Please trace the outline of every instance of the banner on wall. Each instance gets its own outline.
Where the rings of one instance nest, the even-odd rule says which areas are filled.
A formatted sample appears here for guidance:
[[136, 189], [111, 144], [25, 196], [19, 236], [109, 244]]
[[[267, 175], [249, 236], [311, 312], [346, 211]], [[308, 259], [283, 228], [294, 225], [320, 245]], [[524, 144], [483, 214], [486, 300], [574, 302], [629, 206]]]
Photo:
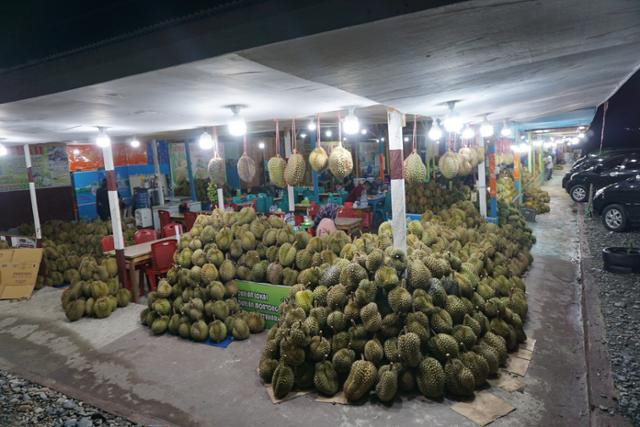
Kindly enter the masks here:
[[[72, 172], [94, 170], [104, 168], [102, 150], [94, 144], [86, 144], [84, 145], [68, 145], [66, 149], [69, 162], [69, 170]], [[130, 147], [128, 144], [114, 144], [113, 147], [114, 166], [139, 165], [147, 165], [147, 154], [146, 143], [137, 148]]]
[[[46, 188], [71, 186], [67, 154], [64, 144], [42, 144], [30, 146], [33, 176], [36, 188]], [[28, 180], [23, 148], [21, 145], [10, 149], [8, 155], [0, 157], [0, 192], [28, 190]]]

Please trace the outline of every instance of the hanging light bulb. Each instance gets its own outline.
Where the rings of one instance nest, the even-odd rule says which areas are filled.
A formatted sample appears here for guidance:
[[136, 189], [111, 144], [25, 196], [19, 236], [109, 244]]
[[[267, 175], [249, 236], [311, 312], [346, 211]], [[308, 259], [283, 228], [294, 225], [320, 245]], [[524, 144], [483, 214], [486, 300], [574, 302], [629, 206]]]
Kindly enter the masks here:
[[450, 133], [460, 133], [463, 126], [463, 122], [461, 118], [458, 113], [454, 111], [455, 101], [449, 101], [448, 104], [449, 108], [449, 112], [447, 116], [443, 121], [443, 125], [446, 131]]
[[260, 141], [258, 145], [258, 148], [262, 150], [266, 149], [265, 148], [265, 143], [261, 141]]
[[461, 139], [469, 140], [473, 139], [475, 137], [475, 133], [473, 129], [467, 124], [462, 131], [461, 137], [463, 138]]
[[360, 135], [365, 135], [367, 134], [367, 130], [368, 129], [364, 128], [362, 129], [361, 129], [360, 133], [362, 134]]
[[582, 139], [586, 138], [585, 137], [585, 133], [584, 132], [580, 132], [579, 134], [578, 132], [577, 138]]
[[198, 140], [199, 146], [202, 150], [210, 150], [212, 149], [214, 145], [212, 136], [207, 132], [203, 131]]
[[316, 124], [313, 118], [311, 119], [310, 119], [308, 123], [307, 128], [310, 131], [315, 131], [316, 129]]
[[347, 116], [343, 120], [343, 131], [348, 135], [352, 135], [358, 133], [360, 129], [360, 124], [358, 119], [354, 112], [354, 108], [350, 108]]
[[325, 132], [325, 136], [329, 138], [332, 137], [332, 131], [331, 129], [327, 129]]
[[433, 119], [431, 127], [428, 133], [429, 138], [434, 141], [438, 141], [442, 136], [442, 131], [439, 126], [438, 123], [437, 119]]
[[246, 134], [247, 129], [247, 125], [243, 117], [239, 113], [244, 106], [240, 105], [233, 105], [229, 107], [233, 114], [233, 117], [228, 121], [227, 126], [229, 133], [233, 136], [242, 136]]
[[409, 142], [409, 137], [407, 136], [406, 135], [403, 139], [404, 142]]
[[512, 131], [510, 127], [508, 127], [506, 121], [504, 121], [503, 124], [503, 126], [500, 133], [501, 135], [502, 136], [507, 138], [511, 136], [512, 135]]
[[494, 132], [494, 129], [492, 124], [488, 121], [487, 116], [485, 116], [484, 120], [481, 125], [480, 128], [480, 133], [482, 137], [487, 138], [493, 136]]
[[307, 137], [307, 134], [305, 133], [301, 133], [300, 136], [303, 140], [304, 139]]
[[109, 136], [103, 127], [98, 127], [99, 131], [99, 134], [96, 138], [96, 145], [102, 148], [108, 147], [111, 143], [111, 140]]
[[132, 139], [131, 139], [129, 143], [132, 148], [136, 148], [140, 147], [140, 141], [135, 137]]
[[78, 148], [74, 148], [72, 151], [73, 155], [75, 155], [76, 156], [80, 154], [80, 150]]
[[8, 153], [8, 149], [2, 144], [0, 144], [0, 156], [6, 156]]

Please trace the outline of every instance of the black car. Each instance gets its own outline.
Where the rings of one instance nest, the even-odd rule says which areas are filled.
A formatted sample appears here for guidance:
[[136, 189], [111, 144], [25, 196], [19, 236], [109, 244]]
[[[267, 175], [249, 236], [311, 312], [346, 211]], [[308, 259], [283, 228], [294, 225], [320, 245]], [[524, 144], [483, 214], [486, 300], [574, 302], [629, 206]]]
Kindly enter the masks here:
[[613, 183], [621, 181], [640, 173], [640, 158], [633, 156], [626, 156], [619, 164], [617, 159], [611, 159], [582, 171], [577, 172], [572, 174], [564, 187], [574, 201], [579, 202], [588, 202], [590, 185], [593, 185], [594, 192], [601, 188]]
[[601, 216], [603, 224], [608, 230], [615, 231], [623, 231], [628, 225], [640, 225], [640, 173], [625, 180], [607, 186], [597, 191], [593, 201], [593, 208], [594, 212]]
[[640, 151], [637, 149], [623, 149], [619, 150], [609, 151], [597, 154], [589, 154], [580, 158], [573, 164], [571, 168], [564, 176], [562, 180], [562, 185], [568, 192], [567, 184], [574, 173], [582, 171], [594, 166], [601, 165], [608, 169], [619, 164], [621, 164], [627, 159], [631, 158], [640, 159]]

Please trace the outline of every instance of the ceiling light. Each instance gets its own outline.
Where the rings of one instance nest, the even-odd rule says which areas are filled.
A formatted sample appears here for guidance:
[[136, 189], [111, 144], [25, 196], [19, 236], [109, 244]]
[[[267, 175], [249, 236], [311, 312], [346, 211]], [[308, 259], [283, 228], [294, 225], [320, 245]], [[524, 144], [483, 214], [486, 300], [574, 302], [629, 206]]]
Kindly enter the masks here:
[[314, 120], [315, 119], [310, 119], [308, 123], [307, 128], [310, 131], [315, 131], [316, 129], [316, 124]]
[[105, 129], [101, 127], [98, 127], [99, 131], [99, 135], [96, 138], [96, 145], [102, 148], [108, 147], [111, 143], [111, 140]]
[[506, 121], [504, 121], [503, 124], [503, 126], [500, 133], [502, 134], [500, 135], [507, 138], [512, 136], [512, 131], [510, 127], [508, 127]]
[[199, 147], [203, 150], [210, 150], [213, 148], [214, 144], [212, 136], [206, 131], [203, 131], [198, 140]]
[[78, 148], [74, 148], [72, 151], [73, 155], [77, 155], [76, 156], [80, 154], [80, 150]]
[[332, 138], [332, 133], [331, 129], [327, 129], [325, 132], [325, 136], [330, 138], [331, 136]]
[[521, 135], [520, 138], [521, 140], [525, 140], [525, 135]]
[[440, 128], [436, 119], [433, 119], [431, 127], [428, 133], [428, 137], [432, 140], [435, 141], [439, 140], [442, 136], [442, 131]]
[[386, 138], [382, 137], [381, 136], [380, 141], [384, 142], [386, 140], [384, 139]]
[[586, 127], [584, 126], [579, 126], [578, 129], [580, 131], [584, 130]]
[[243, 117], [239, 113], [244, 106], [240, 105], [233, 105], [228, 107], [232, 111], [233, 117], [228, 121], [227, 126], [229, 133], [233, 136], [242, 136], [246, 134], [247, 129], [247, 125]]
[[352, 135], [358, 133], [360, 129], [360, 124], [358, 119], [354, 112], [354, 108], [351, 108], [347, 116], [343, 120], [343, 129], [346, 135]]
[[262, 150], [266, 149], [265, 148], [265, 143], [261, 141], [258, 144], [258, 148]]
[[473, 129], [467, 124], [462, 131], [461, 137], [463, 138], [461, 139], [469, 140], [473, 139], [475, 137], [475, 133]]
[[8, 153], [8, 149], [2, 144], [0, 144], [0, 156], [6, 156]]
[[347, 141], [347, 138], [345, 137], [343, 137], [343, 141]]
[[454, 111], [455, 105], [455, 101], [449, 101], [448, 104], [449, 108], [449, 112], [447, 116], [443, 121], [443, 125], [446, 131], [450, 133], [459, 133], [463, 127], [463, 123], [461, 118], [458, 113]]
[[135, 138], [131, 139], [129, 143], [132, 148], [136, 148], [140, 147], [140, 142], [137, 138], [133, 137]]
[[406, 136], [403, 138], [404, 142], [409, 142], [409, 137]]
[[300, 136], [302, 139], [306, 138], [307, 136], [307, 134], [305, 133], [301, 133]]
[[571, 140], [572, 143], [573, 141], [574, 145], [579, 143], [580, 141], [581, 140], [577, 137], [573, 137]]
[[480, 133], [482, 137], [487, 138], [493, 136], [494, 132], [494, 129], [492, 124], [488, 121], [487, 116], [485, 116], [484, 120], [481, 125], [480, 128]]
[[361, 128], [361, 133], [362, 135], [366, 135], [367, 133], [367, 129], [363, 128], [362, 130]]
[[584, 139], [585, 138], [585, 134], [583, 132], [579, 132], [581, 133], [578, 133], [577, 137], [580, 139]]

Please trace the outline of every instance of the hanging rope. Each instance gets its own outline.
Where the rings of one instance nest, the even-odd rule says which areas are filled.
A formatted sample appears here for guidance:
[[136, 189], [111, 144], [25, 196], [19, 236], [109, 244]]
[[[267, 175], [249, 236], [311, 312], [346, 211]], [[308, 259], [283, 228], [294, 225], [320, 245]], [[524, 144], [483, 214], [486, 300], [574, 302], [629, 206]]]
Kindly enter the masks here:
[[293, 148], [293, 152], [294, 154], [297, 153], [297, 141], [295, 117], [292, 120], [292, 130]]
[[316, 140], [316, 147], [320, 147], [321, 145], [320, 140], [321, 142], [321, 133], [320, 120], [319, 113], [316, 117], [316, 131], [317, 135]]
[[341, 116], [339, 112], [338, 115], [338, 133], [339, 145], [342, 146], [342, 127]]
[[244, 154], [247, 154], [247, 137], [246, 132], [243, 137], [243, 144]]
[[276, 157], [280, 157], [280, 137], [279, 126], [279, 122], [276, 118], [275, 123], [275, 145]]
[[418, 116], [414, 115], [413, 120], [413, 127], [412, 144], [412, 148], [413, 152], [416, 152], [417, 150], [417, 123], [416, 121], [417, 117]]

